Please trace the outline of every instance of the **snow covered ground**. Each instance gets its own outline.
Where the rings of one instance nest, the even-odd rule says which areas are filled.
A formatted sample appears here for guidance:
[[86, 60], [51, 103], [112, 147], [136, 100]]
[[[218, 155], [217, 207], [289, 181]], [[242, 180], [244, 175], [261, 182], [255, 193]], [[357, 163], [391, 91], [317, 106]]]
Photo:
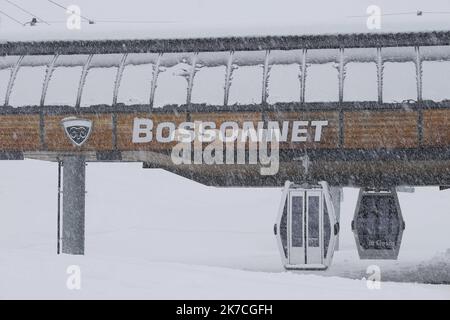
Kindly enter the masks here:
[[[0, 214], [0, 298], [56, 298], [71, 299], [94, 298], [181, 299], [228, 299], [312, 299], [317, 298], [398, 299], [450, 299], [450, 213], [450, 191], [439, 191], [435, 188], [420, 188], [413, 194], [399, 194], [407, 227], [398, 261], [359, 261], [350, 227], [357, 196], [356, 189], [346, 189], [342, 212], [341, 251], [336, 252], [332, 267], [327, 272], [287, 272], [283, 270], [272, 229], [280, 195], [280, 189], [227, 189], [209, 188], [160, 170], [142, 170], [140, 164], [88, 164], [87, 175], [86, 257], [56, 256], [56, 164], [29, 160], [21, 162], [0, 162], [0, 197], [2, 210]], [[364, 279], [368, 265], [378, 265], [381, 269], [381, 290], [369, 290]], [[80, 265], [82, 286], [80, 291], [66, 289], [67, 269], [71, 265]]]

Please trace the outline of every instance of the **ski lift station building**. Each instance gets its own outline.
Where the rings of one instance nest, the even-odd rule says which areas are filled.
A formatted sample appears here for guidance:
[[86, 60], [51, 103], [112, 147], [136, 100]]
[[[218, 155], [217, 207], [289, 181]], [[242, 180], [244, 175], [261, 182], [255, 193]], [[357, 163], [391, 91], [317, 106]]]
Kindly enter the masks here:
[[[87, 33], [75, 36], [28, 35], [22, 38], [12, 36], [0, 42], [0, 149], [0, 160], [36, 159], [59, 162], [63, 169], [63, 220], [61, 236], [62, 252], [70, 254], [84, 254], [84, 195], [86, 162], [142, 162], [144, 168], [161, 168], [207, 185], [221, 187], [285, 187], [275, 228], [284, 262], [287, 268], [326, 268], [330, 262], [339, 230], [339, 201], [341, 188], [349, 186], [361, 188], [353, 228], [361, 258], [396, 259], [405, 225], [395, 191], [404, 186], [450, 186], [450, 31], [437, 29], [428, 31], [394, 31], [350, 33], [331, 33], [212, 36], [185, 34], [178, 37], [126, 36], [115, 35], [105, 38]], [[181, 127], [195, 135], [195, 123], [202, 123], [215, 130], [249, 127], [257, 128], [278, 127], [282, 138], [278, 142], [279, 166], [274, 174], [261, 174], [264, 163], [250, 161], [251, 144], [243, 144], [244, 161], [195, 161], [195, 150], [192, 160], [175, 163], [171, 156], [176, 143], [172, 133]], [[236, 160], [240, 149], [236, 146], [228, 159]], [[200, 151], [209, 148], [204, 141], [200, 141]]]

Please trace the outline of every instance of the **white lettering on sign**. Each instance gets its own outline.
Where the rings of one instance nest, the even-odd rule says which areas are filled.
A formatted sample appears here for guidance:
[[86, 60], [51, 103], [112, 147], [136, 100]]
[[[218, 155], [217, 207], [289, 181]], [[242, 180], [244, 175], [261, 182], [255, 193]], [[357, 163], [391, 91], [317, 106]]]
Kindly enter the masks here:
[[293, 125], [292, 134], [292, 142], [303, 142], [307, 141], [307, 127], [310, 123], [307, 121], [294, 121]]
[[152, 141], [152, 137], [153, 121], [150, 119], [135, 118], [134, 120], [132, 141], [137, 144], [140, 143], [147, 143]]
[[[168, 143], [174, 141], [174, 137], [176, 128], [175, 124], [170, 122], [162, 122], [157, 126], [156, 135], [156, 140], [159, 142], [164, 143]], [[164, 136], [164, 131], [168, 131], [168, 135]]]
[[[204, 142], [214, 142], [218, 139], [222, 142], [260, 142], [264, 141], [273, 142], [306, 142], [308, 141], [321, 142], [324, 130], [329, 124], [328, 120], [305, 121], [285, 121], [281, 122], [281, 129], [279, 121], [269, 121], [266, 123], [262, 121], [257, 122], [255, 128], [255, 122], [251, 121], [244, 121], [241, 128], [237, 122], [233, 121], [223, 122], [218, 129], [214, 122], [204, 122], [200, 121], [190, 122], [184, 122], [178, 125], [172, 122], [162, 122], [157, 124], [155, 129], [154, 123], [151, 119], [143, 118], [134, 118], [132, 142], [136, 144], [149, 143], [155, 140], [160, 143], [167, 143], [176, 142], [191, 143], [195, 141]], [[290, 141], [289, 141], [289, 127], [292, 131]]]
[[316, 142], [320, 142], [323, 129], [323, 127], [327, 126], [328, 125], [328, 121], [312, 121], [311, 124], [312, 127], [315, 127], [315, 136], [314, 141]]

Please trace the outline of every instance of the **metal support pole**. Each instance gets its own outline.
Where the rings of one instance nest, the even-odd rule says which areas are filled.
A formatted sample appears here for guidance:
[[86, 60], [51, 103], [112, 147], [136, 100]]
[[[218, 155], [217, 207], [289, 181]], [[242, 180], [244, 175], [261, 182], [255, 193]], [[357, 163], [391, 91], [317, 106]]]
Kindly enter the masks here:
[[113, 96], [113, 100], [112, 104], [114, 107], [117, 103], [119, 91], [120, 86], [122, 78], [125, 68], [128, 55], [128, 53], [125, 53], [122, 57], [120, 64], [117, 71], [114, 87]]
[[228, 61], [226, 67], [225, 83], [224, 88], [224, 105], [227, 106], [229, 101], [229, 96], [232, 79], [233, 69], [234, 69], [233, 64], [234, 55], [234, 51], [230, 51]]
[[192, 97], [192, 93], [194, 82], [195, 75], [197, 71], [197, 64], [198, 52], [196, 52], [193, 54], [192, 61], [192, 67], [189, 74], [188, 80], [187, 93], [186, 100], [186, 104], [189, 105], [191, 104]]
[[[340, 223], [340, 209], [343, 193], [342, 195], [343, 191], [342, 188], [338, 187], [330, 187], [330, 192], [333, 205], [337, 222]], [[339, 234], [338, 234], [336, 239], [335, 248], [336, 251], [339, 250]]]
[[43, 85], [40, 102], [40, 106], [44, 106], [47, 92], [49, 84], [55, 69], [56, 61], [58, 60], [59, 56], [60, 55], [56, 54], [51, 61], [47, 66], [45, 78], [43, 84]]
[[20, 56], [16, 63], [12, 69], [11, 72], [10, 77], [6, 91], [5, 98], [4, 106], [9, 106], [9, 102], [12, 91], [15, 81], [16, 78], [21, 66], [21, 64], [24, 58], [24, 56]]
[[422, 59], [420, 51], [420, 47], [415, 47], [416, 59], [415, 63], [416, 69], [416, 76], [417, 96], [417, 101], [420, 102], [422, 101], [423, 85], [422, 78], [423, 74], [422, 63]]
[[80, 108], [83, 91], [86, 80], [88, 74], [92, 59], [94, 55], [92, 54], [90, 55], [89, 55], [83, 67], [79, 83], [76, 102], [75, 107], [76, 109]]
[[376, 62], [377, 70], [377, 81], [378, 99], [378, 103], [383, 103], [383, 80], [384, 64], [382, 54], [382, 50], [381, 48], [377, 48], [377, 58]]
[[344, 48], [340, 48], [339, 53], [339, 65], [338, 69], [339, 75], [338, 74], [339, 80], [339, 102], [342, 103], [344, 99], [344, 90], [345, 70], [345, 65]]
[[265, 58], [263, 67], [263, 71], [262, 90], [262, 103], [263, 105], [267, 104], [267, 102], [269, 95], [268, 89], [270, 72], [271, 67], [269, 63], [270, 55], [270, 50], [266, 50]]
[[157, 88], [157, 84], [158, 78], [160, 71], [160, 67], [161, 59], [163, 55], [164, 54], [160, 53], [154, 65], [153, 64], [153, 69], [151, 85], [149, 103], [150, 107], [153, 108], [155, 96], [155, 93]]
[[305, 101], [306, 82], [307, 64], [307, 50], [303, 48], [302, 53], [302, 59], [300, 67], [300, 72], [299, 76], [300, 84], [300, 103], [304, 103]]
[[58, 180], [57, 207], [57, 254], [59, 255], [61, 252], [61, 201], [61, 177], [62, 161], [58, 160]]
[[62, 236], [62, 252], [66, 254], [77, 255], [83, 255], [85, 246], [85, 176], [86, 164], [84, 156], [72, 156], [64, 158], [63, 175], [63, 213]]

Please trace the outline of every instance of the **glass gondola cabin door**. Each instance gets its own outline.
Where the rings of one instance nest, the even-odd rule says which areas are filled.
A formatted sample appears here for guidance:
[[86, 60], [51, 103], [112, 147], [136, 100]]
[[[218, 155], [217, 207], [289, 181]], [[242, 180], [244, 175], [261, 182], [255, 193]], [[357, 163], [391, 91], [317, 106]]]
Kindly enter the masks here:
[[280, 250], [286, 269], [326, 269], [331, 262], [337, 235], [339, 230], [339, 226], [334, 215], [331, 198], [326, 185], [322, 188], [318, 187], [309, 189], [305, 188], [296, 188], [291, 185], [285, 187], [283, 194], [279, 217], [277, 222], [275, 232], [279, 240]]
[[288, 226], [290, 236], [289, 243], [289, 264], [293, 265], [306, 264], [323, 264], [323, 205], [322, 192], [314, 190], [300, 190], [294, 190], [289, 193]]

